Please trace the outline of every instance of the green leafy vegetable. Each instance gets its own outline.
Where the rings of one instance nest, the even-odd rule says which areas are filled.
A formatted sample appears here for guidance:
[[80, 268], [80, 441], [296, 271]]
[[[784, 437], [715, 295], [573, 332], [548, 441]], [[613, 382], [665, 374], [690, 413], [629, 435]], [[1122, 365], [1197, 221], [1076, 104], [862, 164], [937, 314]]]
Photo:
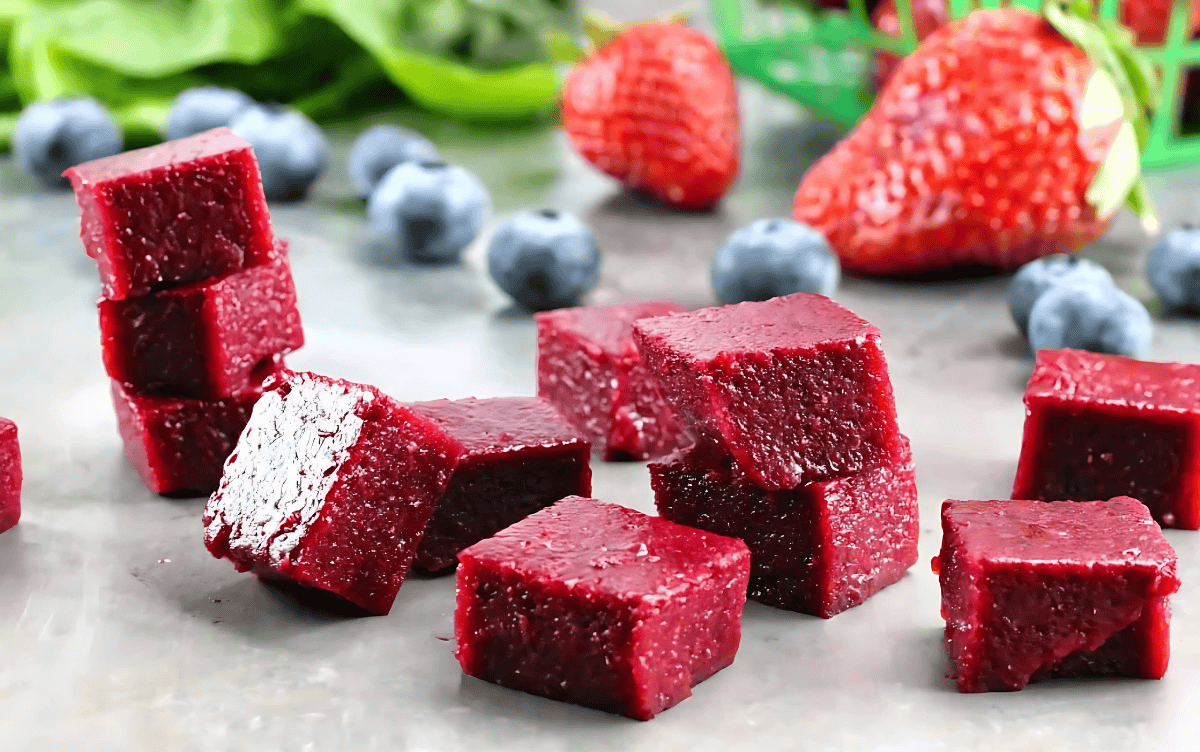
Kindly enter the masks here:
[[[489, 70], [449, 63], [443, 58], [417, 50], [403, 37], [400, 18], [404, 7], [402, 3], [361, 0], [299, 0], [299, 5], [307, 12], [328, 18], [340, 27], [379, 62], [392, 80], [418, 103], [431, 109], [464, 117], [503, 118], [527, 116], [543, 109], [556, 98], [559, 86], [558, 78], [551, 64], [541, 61], [511, 68]], [[539, 39], [539, 59], [545, 55]]]
[[560, 81], [541, 41], [547, 33], [576, 34], [577, 21], [571, 0], [0, 0], [0, 148], [7, 148], [15, 118], [24, 103], [86, 93], [109, 105], [132, 144], [156, 140], [174, 96], [187, 87], [211, 83], [239, 88], [257, 99], [289, 103], [314, 117], [334, 115], [401, 94], [435, 111], [465, 118], [525, 118], [546, 110], [557, 97]]

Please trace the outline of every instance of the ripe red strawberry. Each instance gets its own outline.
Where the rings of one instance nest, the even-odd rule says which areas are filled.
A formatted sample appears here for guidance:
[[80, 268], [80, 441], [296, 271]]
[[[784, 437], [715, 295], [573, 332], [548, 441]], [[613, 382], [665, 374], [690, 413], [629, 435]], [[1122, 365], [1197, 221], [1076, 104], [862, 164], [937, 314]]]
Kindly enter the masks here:
[[[1121, 5], [1119, 17], [1122, 24], [1134, 32], [1137, 44], [1145, 46], [1163, 45], [1169, 23], [1173, 0], [1124, 0]], [[913, 16], [914, 31], [918, 40], [922, 40], [950, 19], [947, 0], [910, 0]], [[872, 13], [871, 20], [875, 27], [888, 36], [899, 38], [901, 34], [896, 0], [882, 0]], [[901, 57], [885, 50], [875, 52], [872, 81], [876, 91], [882, 90]], [[1200, 0], [1192, 0], [1191, 33], [1200, 30]], [[1101, 0], [1094, 0], [1092, 5], [1099, 6]]]
[[1127, 199], [1149, 225], [1153, 221], [1140, 177], [1137, 128], [1144, 125], [1144, 114], [1131, 104], [1129, 122], [1121, 114], [1126, 111], [1112, 71], [1102, 69], [1040, 16], [1022, 9], [980, 10], [940, 28], [899, 65], [893, 78], [859, 126], [804, 176], [794, 199], [795, 218], [823, 232], [848, 271], [881, 274], [913, 273], [961, 265], [985, 265], [1009, 269], [1041, 255], [1072, 250], [1099, 237], [1110, 225], [1117, 207]]
[[740, 129], [735, 82], [728, 64], [717, 46], [704, 35], [679, 23], [653, 22], [633, 27], [613, 39], [577, 66], [566, 83], [563, 94], [563, 125], [572, 143], [584, 159], [628, 187], [683, 209], [707, 209], [719, 202], [736, 179], [740, 162]]

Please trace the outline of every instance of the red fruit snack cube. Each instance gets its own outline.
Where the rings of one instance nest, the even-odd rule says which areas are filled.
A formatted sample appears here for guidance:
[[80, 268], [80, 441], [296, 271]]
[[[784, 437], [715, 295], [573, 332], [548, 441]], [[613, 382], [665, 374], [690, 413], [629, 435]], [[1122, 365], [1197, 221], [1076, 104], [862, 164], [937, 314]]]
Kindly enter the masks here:
[[133, 391], [219, 401], [250, 389], [251, 374], [271, 360], [301, 347], [304, 340], [285, 241], [279, 241], [274, 261], [237, 272], [218, 280], [202, 282], [118, 301], [100, 300], [99, 309], [104, 361], [108, 375]]
[[459, 551], [566, 497], [591, 493], [590, 445], [547, 401], [534, 397], [509, 397], [488, 399], [442, 400], [410, 404], [413, 412], [435, 421], [465, 449], [433, 514], [415, 555], [415, 565], [426, 572], [439, 572], [456, 566]]
[[636, 304], [569, 308], [535, 314], [538, 330], [538, 394], [550, 402], [588, 438], [593, 448], [606, 460], [651, 458], [665, 455], [691, 442], [664, 401], [632, 342], [632, 323], [638, 318], [671, 314], [683, 310], [673, 303], [643, 303]]
[[892, 388], [877, 329], [835, 302], [821, 295], [798, 293], [761, 302], [749, 302], [636, 321], [633, 326], [637, 348], [664, 396], [700, 441], [722, 445], [757, 486], [769, 490], [785, 490], [828, 478], [853, 474], [890, 460], [896, 455], [899, 438]]
[[1105, 501], [1057, 502], [1027, 501], [946, 501], [942, 508], [943, 543], [935, 563], [940, 578], [946, 647], [954, 666], [958, 689], [963, 692], [1013, 691], [1044, 677], [1109, 675], [1157, 679], [1165, 674], [1169, 656], [1169, 596], [1179, 588], [1175, 553], [1143, 504], [1125, 496]]
[[217, 488], [225, 461], [232, 451], [262, 392], [261, 382], [281, 366], [272, 361], [257, 372], [248, 388], [239, 395], [220, 400], [205, 400], [140, 394], [115, 380], [111, 384], [113, 402], [126, 456], [147, 487], [157, 494], [207, 496]]
[[239, 571], [253, 570], [263, 579], [283, 579], [328, 592], [375, 614], [387, 614], [408, 571], [419, 540], [463, 448], [438, 425], [371, 387], [306, 373], [285, 373], [268, 382], [204, 512], [205, 542], [212, 555], [230, 559]]
[[0, 532], [10, 529], [18, 523], [21, 509], [20, 498], [23, 476], [17, 426], [10, 420], [0, 417]]
[[856, 605], [898, 580], [916, 562], [919, 529], [917, 495], [913, 463], [907, 440], [902, 437], [901, 452], [893, 460], [846, 477], [809, 484], [794, 490], [766, 491], [751, 484], [729, 456], [717, 449], [699, 444], [649, 466], [658, 513], [666, 519], [746, 541], [752, 555], [748, 598], [765, 604], [828, 618]]
[[118, 300], [170, 286], [201, 281], [269, 262], [275, 250], [257, 161], [249, 144], [226, 128], [217, 128], [194, 136], [77, 165], [63, 173], [70, 179], [81, 211], [81, 237], [88, 255], [97, 260], [105, 298]]
[[1040, 351], [1025, 393], [1026, 417], [1021, 453], [1012, 498], [1052, 500], [1084, 500], [1126, 495], [1141, 500], [1164, 527], [1200, 530], [1200, 365], [1147, 362], [1111, 355], [1067, 349]]
[[521, 691], [647, 720], [691, 695], [691, 688], [733, 662], [739, 643], [750, 556], [742, 541], [696, 530], [626, 508], [572, 496], [463, 551], [459, 556], [455, 626], [458, 659], [466, 674]]

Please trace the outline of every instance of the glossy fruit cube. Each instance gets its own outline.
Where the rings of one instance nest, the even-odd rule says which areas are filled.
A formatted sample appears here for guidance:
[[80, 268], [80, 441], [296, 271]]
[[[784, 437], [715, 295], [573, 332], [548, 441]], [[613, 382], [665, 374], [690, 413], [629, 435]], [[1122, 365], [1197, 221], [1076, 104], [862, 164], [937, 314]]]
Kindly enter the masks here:
[[634, 338], [642, 358], [665, 397], [699, 441], [723, 446], [757, 487], [769, 490], [785, 490], [828, 478], [851, 475], [895, 457], [899, 438], [892, 387], [877, 328], [821, 294], [798, 293], [761, 302], [747, 302], [634, 322]]
[[748, 598], [765, 604], [828, 618], [856, 605], [898, 580], [916, 562], [919, 527], [917, 497], [913, 463], [907, 440], [902, 437], [901, 452], [891, 461], [849, 476], [815, 483], [782, 492], [758, 489], [722, 449], [699, 444], [649, 466], [658, 513], [668, 520], [744, 540], [752, 553]]
[[459, 551], [568, 496], [591, 494], [590, 448], [588, 442], [547, 401], [534, 397], [508, 397], [488, 399], [442, 400], [410, 404], [413, 411], [434, 421], [464, 446], [464, 451], [424, 533], [415, 557], [415, 565], [426, 572], [438, 572], [456, 567]]
[[1200, 530], [1200, 365], [1146, 362], [1116, 356], [1068, 349], [1040, 351], [1025, 393], [1026, 417], [1021, 453], [1012, 498], [1052, 500], [1086, 500], [1124, 495], [1141, 500], [1164, 527]]
[[644, 459], [662, 456], [690, 443], [641, 360], [631, 336], [633, 322], [641, 317], [669, 315], [683, 310], [673, 303], [645, 303], [637, 304], [569, 308], [535, 314], [538, 330], [538, 394], [553, 403], [561, 413], [587, 437], [593, 447], [605, 460]]
[[940, 577], [946, 646], [953, 664], [958, 688], [961, 692], [1012, 691], [1045, 677], [1109, 675], [1158, 679], [1166, 672], [1169, 656], [1169, 596], [1179, 588], [1176, 555], [1144, 505], [1126, 496], [1103, 501], [1051, 502], [1020, 500], [978, 501], [946, 501], [942, 508], [943, 548], [934, 563]]
[[271, 362], [258, 371], [252, 385], [239, 395], [221, 400], [205, 400], [140, 394], [115, 380], [111, 384], [112, 399], [126, 456], [147, 487], [156, 494], [188, 496], [205, 496], [217, 489], [225, 461], [232, 451], [262, 392], [261, 383], [280, 366]]
[[205, 544], [215, 557], [230, 559], [239, 571], [253, 571], [264, 579], [280, 579], [331, 593], [372, 613], [387, 614], [409, 569], [428, 521], [463, 448], [438, 425], [371, 387], [312, 374], [285, 372], [269, 381], [204, 512]]
[[136, 392], [210, 400], [219, 400], [247, 391], [252, 373], [269, 362], [302, 346], [304, 339], [285, 241], [279, 241], [276, 258], [270, 263], [240, 271], [218, 280], [197, 283], [120, 301], [100, 300], [99, 309], [104, 362], [109, 376]]
[[10, 529], [18, 523], [21, 510], [20, 500], [23, 477], [17, 426], [10, 420], [0, 417], [0, 532]]
[[269, 262], [274, 253], [273, 237], [257, 161], [249, 144], [225, 128], [218, 128], [189, 137], [76, 165], [64, 173], [71, 181], [81, 212], [81, 237], [88, 255], [97, 260], [105, 298], [119, 300], [173, 286], [203, 281]]
[[459, 556], [455, 626], [458, 659], [466, 674], [521, 691], [646, 720], [690, 696], [692, 687], [733, 662], [739, 643], [750, 556], [743, 542], [701, 531], [593, 499], [570, 497], [464, 550]]

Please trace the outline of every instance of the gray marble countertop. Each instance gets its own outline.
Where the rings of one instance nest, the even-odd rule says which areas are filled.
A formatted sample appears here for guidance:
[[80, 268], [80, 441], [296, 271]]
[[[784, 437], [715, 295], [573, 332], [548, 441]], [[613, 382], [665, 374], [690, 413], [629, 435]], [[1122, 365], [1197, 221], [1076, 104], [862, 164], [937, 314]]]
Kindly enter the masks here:
[[[387, 617], [351, 618], [310, 610], [205, 552], [199, 519], [204, 500], [162, 500], [146, 491], [123, 458], [101, 363], [96, 318], [97, 278], [78, 241], [77, 211], [70, 193], [42, 193], [5, 158], [0, 161], [0, 413], [20, 423], [26, 477], [21, 524], [0, 537], [0, 748], [18, 750], [521, 750], [887, 750], [1160, 750], [1193, 748], [1200, 729], [1200, 607], [1200, 536], [1168, 531], [1179, 554], [1183, 590], [1174, 598], [1173, 665], [1163, 681], [1052, 682], [1013, 694], [959, 695], [946, 678], [937, 583], [927, 564], [939, 545], [937, 511], [943, 498], [1005, 498], [1011, 487], [1023, 421], [1021, 393], [1033, 361], [1002, 303], [1007, 277], [913, 284], [847, 278], [835, 297], [882, 328], [904, 431], [911, 437], [917, 461], [922, 517], [921, 560], [905, 579], [859, 607], [827, 621], [749, 604], [738, 660], [652, 722], [641, 723], [513, 692], [463, 677], [452, 654], [453, 578], [409, 579]], [[481, 240], [461, 266], [430, 268], [392, 263], [375, 247], [348, 186], [344, 155], [359, 124], [330, 131], [336, 148], [331, 168], [307, 203], [271, 207], [277, 233], [290, 239], [308, 344], [289, 365], [374, 384], [402, 400], [532, 394], [536, 337], [529, 315], [513, 310], [483, 272]], [[603, 280], [590, 302], [671, 298], [691, 307], [712, 304], [707, 262], [727, 233], [755, 218], [788, 214], [798, 177], [841, 134], [789, 102], [747, 84], [743, 90], [747, 150], [743, 178], [718, 211], [700, 216], [673, 213], [630, 198], [580, 162], [554, 128], [465, 126], [402, 113], [388, 117], [424, 129], [450, 158], [479, 173], [494, 195], [497, 217], [524, 207], [548, 206], [576, 212], [596, 230], [605, 254]], [[1149, 241], [1124, 214], [1110, 234], [1087, 253], [1109, 266], [1125, 290], [1150, 299], [1140, 268]], [[653, 511], [644, 465], [595, 463], [595, 492], [600, 498]], [[1200, 171], [1152, 175], [1151, 188], [1167, 225], [1197, 217]], [[1200, 321], [1158, 320], [1152, 358], [1200, 361]]]

